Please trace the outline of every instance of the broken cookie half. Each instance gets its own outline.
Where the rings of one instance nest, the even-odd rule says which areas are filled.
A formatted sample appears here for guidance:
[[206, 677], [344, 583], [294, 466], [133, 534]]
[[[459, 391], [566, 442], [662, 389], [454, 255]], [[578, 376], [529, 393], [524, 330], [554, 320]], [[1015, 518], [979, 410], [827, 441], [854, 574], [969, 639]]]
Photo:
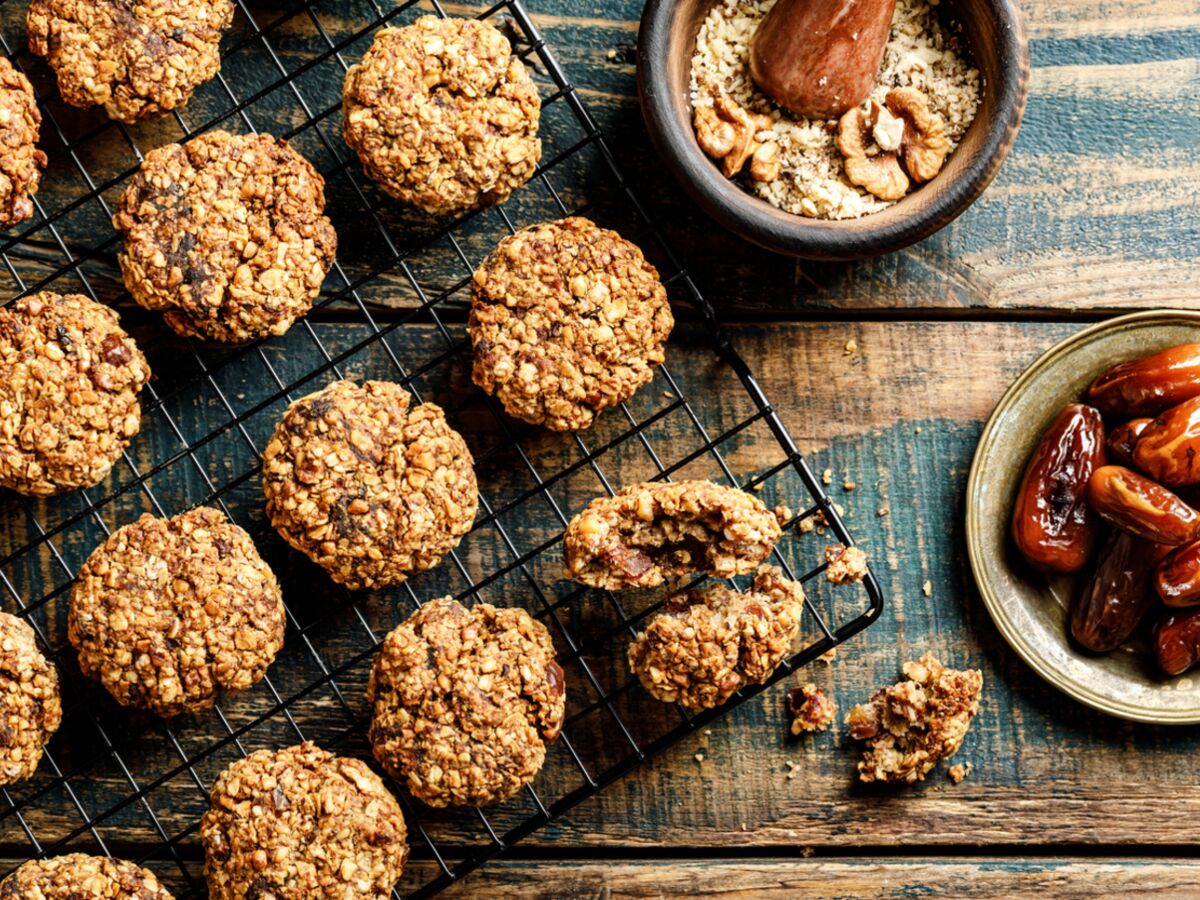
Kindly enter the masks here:
[[845, 720], [852, 738], [868, 742], [863, 757], [857, 765], [860, 780], [867, 783], [877, 781], [910, 783], [920, 780], [942, 760], [953, 756], [959, 748], [979, 707], [983, 674], [978, 670], [955, 670], [946, 668], [928, 652], [920, 660], [904, 663], [903, 670], [906, 680], [878, 691], [866, 702], [851, 709]]

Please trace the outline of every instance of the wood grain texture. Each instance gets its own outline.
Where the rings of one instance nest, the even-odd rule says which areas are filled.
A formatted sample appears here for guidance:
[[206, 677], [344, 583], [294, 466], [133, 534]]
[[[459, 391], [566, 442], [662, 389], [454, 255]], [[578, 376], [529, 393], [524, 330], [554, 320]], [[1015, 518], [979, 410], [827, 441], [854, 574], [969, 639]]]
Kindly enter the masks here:
[[923, 859], [901, 862], [866, 859], [828, 860], [783, 858], [749, 862], [718, 860], [696, 861], [681, 860], [670, 863], [571, 861], [555, 864], [517, 861], [497, 863], [446, 894], [456, 898], [498, 896], [506, 892], [536, 900], [617, 900], [660, 897], [719, 898], [723, 900], [806, 898], [813, 900], [910, 900], [914, 897], [945, 897], [963, 900], [1005, 900], [1022, 895], [1064, 900], [1099, 896], [1189, 898], [1200, 892], [1200, 867], [1188, 860], [1128, 860], [1098, 861], [1063, 859], [1003, 862], [986, 859], [955, 860]]

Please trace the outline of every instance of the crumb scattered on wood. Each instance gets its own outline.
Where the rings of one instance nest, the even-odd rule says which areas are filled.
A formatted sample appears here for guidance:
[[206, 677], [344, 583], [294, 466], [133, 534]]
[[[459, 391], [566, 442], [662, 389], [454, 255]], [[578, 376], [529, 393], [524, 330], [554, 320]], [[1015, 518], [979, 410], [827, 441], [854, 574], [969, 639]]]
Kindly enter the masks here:
[[850, 492], [855, 490], [857, 486], [856, 482], [852, 480], [846, 480], [843, 484], [843, 488], [846, 492]]
[[890, 508], [887, 506], [881, 506], [877, 511], [876, 515], [881, 518], [890, 515]]
[[856, 340], [852, 338], [845, 344], [844, 355], [848, 356], [853, 354], [857, 351], [858, 347]]
[[790, 691], [788, 697], [789, 710], [792, 716], [790, 730], [793, 735], [826, 731], [834, 720], [837, 712], [836, 704], [823, 690], [812, 683], [807, 683]]
[[922, 432], [922, 428], [918, 425], [915, 429], [915, 433], [917, 434], [921, 434]]
[[971, 763], [959, 763], [952, 766], [948, 769], [947, 774], [951, 781], [955, 784], [960, 784], [970, 774], [971, 768]]
[[837, 658], [837, 647], [832, 647], [817, 658], [821, 661], [830, 664]]
[[744, 832], [748, 831], [747, 823], [743, 822], [740, 825], [740, 830]]
[[611, 49], [606, 53], [606, 57], [609, 61], [613, 61], [617, 59], [618, 53], [616, 49]]
[[833, 479], [832, 468], [824, 468], [822, 475], [822, 482], [826, 485], [831, 484]]
[[867, 558], [865, 553], [859, 548], [836, 543], [825, 547], [825, 558], [828, 564], [826, 571], [826, 578], [829, 583], [839, 585], [861, 582], [867, 573]]
[[791, 507], [786, 504], [780, 504], [775, 507], [773, 511], [778, 523], [782, 526], [793, 518], [794, 513]]
[[784, 761], [788, 768], [786, 776], [787, 780], [793, 780], [796, 774], [801, 768], [800, 764], [797, 763], [789, 759]]
[[931, 580], [927, 580], [923, 583], [922, 590], [923, 594], [927, 597], [931, 597], [933, 592], [933, 586]]
[[697, 763], [702, 763], [706, 758], [704, 754], [699, 752], [694, 755], [694, 759], [695, 759]]

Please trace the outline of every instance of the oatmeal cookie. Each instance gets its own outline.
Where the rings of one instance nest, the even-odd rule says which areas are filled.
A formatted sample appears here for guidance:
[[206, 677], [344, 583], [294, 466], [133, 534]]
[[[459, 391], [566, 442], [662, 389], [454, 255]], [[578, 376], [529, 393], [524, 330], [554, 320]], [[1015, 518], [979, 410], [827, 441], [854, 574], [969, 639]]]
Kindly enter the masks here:
[[336, 756], [308, 742], [278, 751], [261, 750], [231, 764], [218, 778], [212, 790], [211, 806], [201, 820], [200, 837], [205, 849], [208, 890], [212, 900], [243, 900], [247, 898], [273, 898], [277, 900], [317, 900], [321, 898], [387, 898], [401, 875], [409, 853], [405, 822], [398, 803], [377, 775], [360, 760]]
[[537, 136], [541, 101], [523, 62], [514, 55], [509, 40], [489, 23], [471, 19], [426, 16], [407, 26], [380, 30], [362, 61], [348, 70], [343, 87], [344, 140], [358, 155], [366, 173], [390, 195], [436, 216], [502, 203], [534, 174], [541, 157], [541, 142]]
[[410, 394], [395, 383], [338, 381], [289, 405], [263, 454], [263, 475], [268, 517], [283, 539], [327, 570], [334, 581], [352, 590], [385, 587], [403, 582], [409, 575], [432, 567], [451, 551], [471, 528], [479, 501], [472, 457], [462, 437], [448, 425], [441, 408], [429, 402], [412, 407]]
[[628, 665], [651, 695], [665, 702], [677, 702], [693, 712], [719, 706], [743, 686], [765, 682], [783, 660], [800, 630], [805, 593], [799, 583], [784, 578], [779, 568], [763, 565], [757, 570], [751, 591], [740, 593], [721, 583], [668, 598], [664, 610], [656, 615], [628, 648]]
[[59, 727], [62, 717], [62, 710], [57, 669], [44, 656], [37, 646], [35, 633], [29, 624], [13, 615], [0, 612], [0, 740], [0, 786], [6, 786], [30, 777], [36, 769], [43, 754], [43, 748]]
[[330, 220], [324, 214], [324, 181], [309, 162], [284, 141], [265, 134], [237, 135], [215, 130], [180, 144], [169, 144], [149, 152], [118, 204], [112, 223], [125, 240], [119, 258], [125, 285], [140, 306], [163, 312], [166, 323], [179, 334], [234, 344], [285, 332], [297, 318], [307, 313], [335, 259], [337, 239]]
[[42, 173], [47, 163], [47, 155], [36, 147], [40, 132], [41, 117], [31, 85], [25, 75], [15, 69], [7, 57], [0, 57], [0, 229], [6, 229], [31, 217], [34, 211], [32, 196], [37, 193]]
[[655, 587], [670, 578], [696, 573], [725, 577], [750, 572], [764, 560], [782, 535], [775, 517], [758, 498], [737, 489], [705, 481], [647, 482], [624, 488], [614, 496], [597, 498], [571, 520], [564, 536], [565, 576], [588, 586], [614, 590], [636, 587]]
[[868, 742], [858, 767], [860, 781], [914, 782], [920, 780], [943, 759], [951, 757], [959, 748], [974, 716], [978, 711], [982, 686], [982, 673], [978, 670], [957, 671], [945, 668], [927, 652], [920, 660], [905, 663], [902, 670], [907, 680], [876, 692], [867, 703], [854, 707], [845, 718], [852, 738]]
[[172, 895], [161, 885], [153, 872], [127, 861], [78, 853], [73, 853], [45, 859], [27, 861], [0, 883], [0, 900], [173, 900]]
[[68, 639], [77, 650], [82, 673], [100, 681], [119, 703], [169, 717], [210, 707], [222, 693], [244, 690], [260, 681], [284, 642], [285, 614], [279, 585], [247, 533], [214, 508], [200, 507], [164, 520], [147, 514], [112, 533], [89, 557], [72, 587], [68, 625]]
[[27, 13], [28, 47], [37, 56], [45, 57], [56, 73], [60, 92], [66, 102], [77, 107], [103, 106], [110, 118], [130, 123], [160, 115], [185, 104], [196, 87], [215, 76], [220, 67], [219, 40], [232, 21], [234, 6], [233, 0], [32, 0]]
[[25, 494], [50, 495], [93, 485], [102, 480], [140, 427], [141, 415], [138, 393], [151, 376], [148, 364], [132, 339], [119, 327], [117, 312], [82, 296], [43, 292], [20, 299], [0, 311], [0, 486]]
[[553, 645], [546, 628], [522, 610], [477, 603], [469, 610], [448, 596], [426, 604], [387, 636], [375, 661], [367, 690], [373, 711], [370, 735], [376, 758], [394, 777], [405, 780], [412, 795], [433, 806], [460, 805], [481, 806], [506, 799], [534, 779], [544, 763], [547, 743], [555, 740], [562, 726], [565, 702], [564, 672], [555, 661]]
[[663, 346], [675, 323], [657, 272], [635, 245], [579, 216], [530, 227], [502, 240], [475, 274], [469, 328], [474, 354], [473, 379], [476, 385], [499, 398], [511, 416], [558, 431], [588, 428], [600, 411], [627, 399], [652, 378], [654, 367], [664, 362]]

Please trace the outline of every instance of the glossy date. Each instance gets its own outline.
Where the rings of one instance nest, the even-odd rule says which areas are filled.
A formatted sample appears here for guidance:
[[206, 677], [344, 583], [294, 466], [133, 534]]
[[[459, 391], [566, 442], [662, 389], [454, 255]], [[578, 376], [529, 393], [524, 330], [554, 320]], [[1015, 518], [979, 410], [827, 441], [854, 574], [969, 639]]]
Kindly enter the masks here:
[[1159, 564], [1154, 573], [1154, 585], [1156, 591], [1166, 605], [1178, 607], [1200, 605], [1200, 540], [1177, 548]]
[[1159, 623], [1154, 634], [1154, 649], [1159, 666], [1166, 675], [1172, 676], [1181, 674], [1194, 666], [1200, 659], [1200, 608], [1169, 613]]
[[1074, 599], [1071, 612], [1071, 632], [1076, 641], [1087, 650], [1099, 653], [1111, 651], [1128, 639], [1154, 604], [1154, 595], [1150, 579], [1155, 563], [1165, 552], [1158, 546], [1122, 531], [1112, 530], [1103, 542], [1091, 575]]
[[1087, 487], [1092, 474], [1104, 461], [1104, 431], [1100, 413], [1084, 404], [1069, 404], [1059, 415], [1044, 434], [1028, 463], [1014, 506], [1012, 532], [1017, 547], [1029, 562], [1038, 568], [1065, 573], [1078, 571], [1085, 565], [1096, 543], [1098, 522], [1087, 503]]
[[1200, 449], [1200, 397], [1195, 397], [1160, 414], [1141, 432], [1134, 450], [1134, 461], [1137, 467], [1148, 475], [1167, 487], [1182, 487], [1200, 483], [1200, 460], [1196, 457]]
[[1123, 466], [1102, 466], [1094, 472], [1089, 483], [1088, 496], [1091, 507], [1104, 519], [1119, 529], [1153, 542], [1172, 545], [1181, 545], [1200, 538], [1200, 514], [1175, 494], [1144, 476]]
[[1109, 462], [1129, 467], [1134, 465], [1134, 453], [1137, 442], [1142, 432], [1153, 420], [1149, 418], [1140, 418], [1123, 423], [1110, 431], [1106, 443]]
[[1200, 343], [1188, 343], [1169, 348], [1158, 353], [1117, 365], [1092, 382], [1087, 395], [1088, 402], [1113, 420], [1152, 416], [1200, 394]]

